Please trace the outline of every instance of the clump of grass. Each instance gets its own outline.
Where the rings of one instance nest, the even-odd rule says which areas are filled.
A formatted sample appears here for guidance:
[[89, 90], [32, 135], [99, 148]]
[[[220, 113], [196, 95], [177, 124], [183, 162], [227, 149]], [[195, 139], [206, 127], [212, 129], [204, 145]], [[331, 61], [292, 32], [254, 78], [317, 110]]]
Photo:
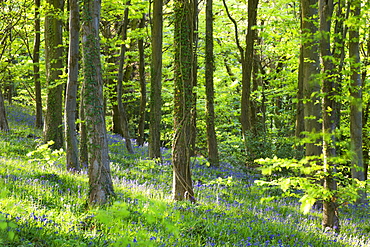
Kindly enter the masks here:
[[[223, 162], [219, 167], [209, 167], [204, 159], [193, 159], [192, 168], [197, 203], [175, 202], [171, 199], [172, 168], [168, 149], [161, 164], [147, 159], [147, 146], [135, 147], [135, 154], [128, 154], [125, 150], [124, 139], [115, 135], [110, 135], [111, 167], [117, 199], [110, 205], [100, 208], [89, 209], [86, 204], [88, 189], [87, 171], [83, 170], [80, 174], [71, 174], [65, 171], [64, 151], [53, 152], [35, 138], [19, 130], [25, 127], [11, 120], [11, 133], [0, 135], [0, 219], [0, 244], [4, 246], [176, 246], [369, 246], [368, 233], [369, 205], [351, 206], [341, 209], [344, 216], [341, 220], [342, 229], [340, 234], [328, 234], [321, 231], [321, 214], [313, 210], [304, 216], [299, 209], [300, 205], [296, 198], [260, 200], [270, 193], [280, 193], [275, 191], [262, 191], [252, 183], [259, 175]], [[29, 133], [38, 133], [31, 129]], [[17, 153], [15, 149], [24, 149]]]

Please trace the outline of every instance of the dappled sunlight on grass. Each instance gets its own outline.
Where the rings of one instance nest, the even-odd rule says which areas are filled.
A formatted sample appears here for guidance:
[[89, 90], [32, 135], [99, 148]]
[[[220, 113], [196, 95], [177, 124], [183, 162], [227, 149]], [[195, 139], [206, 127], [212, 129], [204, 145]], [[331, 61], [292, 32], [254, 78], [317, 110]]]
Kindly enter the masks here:
[[321, 212], [312, 209], [306, 216], [299, 211], [300, 205], [297, 198], [284, 198], [276, 199], [271, 196], [281, 193], [272, 187], [264, 190], [254, 185], [254, 181], [261, 176], [253, 170], [222, 162], [220, 167], [209, 167], [207, 161], [202, 157], [192, 158], [192, 168], [193, 182], [197, 203], [181, 202], [174, 202], [171, 195], [172, 183], [172, 169], [170, 151], [163, 148], [164, 160], [160, 163], [147, 159], [147, 145], [140, 147], [134, 146], [134, 154], [127, 153], [123, 138], [117, 135], [109, 135], [109, 141], [112, 176], [116, 194], [109, 206], [102, 208], [88, 209], [86, 202], [88, 190], [87, 168], [78, 174], [72, 174], [65, 171], [64, 152], [55, 153], [41, 145], [37, 138], [27, 136], [31, 131], [19, 131], [24, 127], [23, 123], [17, 127], [16, 117], [11, 123], [12, 132], [0, 134], [0, 244], [11, 246], [191, 246], [369, 246], [369, 206], [348, 206], [341, 209], [341, 234], [330, 234], [321, 232]]

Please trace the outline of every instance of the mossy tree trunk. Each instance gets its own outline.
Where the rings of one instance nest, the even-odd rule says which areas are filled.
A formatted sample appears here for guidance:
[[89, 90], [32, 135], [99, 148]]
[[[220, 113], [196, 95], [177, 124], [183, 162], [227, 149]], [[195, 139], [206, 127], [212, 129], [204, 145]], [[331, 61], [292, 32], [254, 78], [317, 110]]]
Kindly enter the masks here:
[[62, 42], [62, 22], [61, 18], [64, 2], [63, 0], [46, 0], [47, 7], [47, 11], [45, 19], [45, 52], [46, 74], [46, 78], [48, 89], [47, 95], [46, 110], [44, 128], [44, 141], [46, 142], [51, 140], [55, 141], [51, 148], [58, 149], [63, 148], [63, 131], [62, 127], [63, 101], [63, 84], [60, 78], [63, 68], [62, 55], [63, 51]]
[[160, 136], [161, 116], [162, 98], [161, 94], [162, 88], [162, 50], [163, 32], [162, 34], [163, 26], [163, 0], [154, 0], [153, 5], [153, 15], [152, 20], [153, 22], [151, 34], [152, 38], [152, 46], [151, 69], [151, 77], [150, 106], [149, 121], [150, 119], [149, 134], [149, 158], [161, 158], [161, 154], [160, 149], [161, 145]]
[[79, 21], [80, 17], [79, 12], [79, 5], [78, 0], [69, 0], [70, 8], [69, 31], [69, 41], [68, 64], [68, 79], [66, 91], [65, 108], [65, 131], [66, 153], [66, 162], [67, 170], [74, 172], [80, 170], [78, 150], [77, 131], [75, 122], [76, 122], [77, 99], [78, 81], [79, 41], [79, 27], [80, 29]]
[[195, 202], [191, 176], [190, 165], [191, 131], [191, 122], [193, 102], [193, 64], [194, 60], [193, 47], [193, 22], [194, 2], [191, 0], [176, 0], [174, 4], [174, 22], [175, 26], [174, 35], [175, 59], [174, 100], [174, 138], [172, 151], [173, 155], [172, 159], [173, 163], [173, 196], [175, 200], [188, 200]]
[[85, 119], [87, 135], [88, 162], [89, 190], [89, 205], [92, 206], [106, 204], [114, 194], [113, 186], [111, 177], [109, 161], [107, 137], [105, 119], [103, 92], [103, 84], [101, 71], [100, 50], [99, 27], [101, 4], [101, 0], [84, 0], [83, 5], [82, 28], [83, 36], [82, 41], [83, 49], [84, 95], [83, 93], [85, 113]]

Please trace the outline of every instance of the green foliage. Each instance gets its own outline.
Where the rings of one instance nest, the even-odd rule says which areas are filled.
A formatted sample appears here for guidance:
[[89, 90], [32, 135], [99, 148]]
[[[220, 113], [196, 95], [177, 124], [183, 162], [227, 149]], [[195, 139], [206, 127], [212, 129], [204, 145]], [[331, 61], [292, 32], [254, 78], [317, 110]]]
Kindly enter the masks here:
[[354, 179], [348, 178], [348, 172], [346, 172], [345, 159], [339, 158], [334, 158], [330, 160], [338, 165], [338, 171], [331, 175], [337, 182], [338, 188], [339, 189], [330, 191], [322, 186], [321, 184], [324, 178], [330, 175], [324, 171], [323, 162], [321, 157], [310, 156], [300, 160], [290, 159], [281, 159], [276, 157], [272, 158], [261, 159], [256, 162], [262, 165], [260, 169], [266, 180], [257, 180], [255, 181], [257, 185], [266, 187], [276, 186], [282, 190], [281, 196], [285, 197], [289, 196], [300, 197], [301, 206], [301, 210], [304, 214], [308, 213], [316, 201], [321, 200], [326, 200], [335, 201], [340, 206], [355, 202], [360, 196], [357, 194], [358, 188], [365, 188], [365, 182]]
[[50, 140], [52, 141], [49, 141], [45, 144], [43, 144], [37, 147], [37, 149], [27, 153], [27, 157], [33, 158], [35, 159], [30, 159], [31, 162], [42, 162], [50, 166], [52, 166], [60, 164], [64, 161], [65, 152], [63, 149], [55, 150], [50, 149], [50, 148], [54, 143], [54, 141]]

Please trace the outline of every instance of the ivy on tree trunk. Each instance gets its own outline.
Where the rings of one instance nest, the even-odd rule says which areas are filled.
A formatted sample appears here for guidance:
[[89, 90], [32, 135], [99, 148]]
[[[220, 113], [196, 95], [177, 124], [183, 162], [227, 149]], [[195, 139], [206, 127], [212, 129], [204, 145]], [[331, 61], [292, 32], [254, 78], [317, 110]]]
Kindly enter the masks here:
[[88, 167], [89, 185], [89, 205], [93, 206], [106, 204], [114, 194], [113, 186], [111, 177], [108, 150], [107, 135], [106, 131], [104, 105], [103, 94], [103, 84], [101, 72], [100, 51], [99, 27], [101, 4], [101, 0], [85, 0], [83, 3], [82, 28], [83, 36], [82, 43], [83, 49], [84, 95], [85, 121], [87, 133]]
[[172, 152], [173, 172], [173, 195], [175, 200], [188, 200], [195, 202], [194, 194], [191, 176], [190, 165], [191, 131], [191, 111], [193, 104], [193, 68], [194, 57], [192, 44], [193, 44], [193, 24], [194, 5], [193, 1], [183, 0], [176, 0], [174, 8], [174, 22], [175, 26], [174, 35], [175, 59], [174, 99], [174, 136]]

